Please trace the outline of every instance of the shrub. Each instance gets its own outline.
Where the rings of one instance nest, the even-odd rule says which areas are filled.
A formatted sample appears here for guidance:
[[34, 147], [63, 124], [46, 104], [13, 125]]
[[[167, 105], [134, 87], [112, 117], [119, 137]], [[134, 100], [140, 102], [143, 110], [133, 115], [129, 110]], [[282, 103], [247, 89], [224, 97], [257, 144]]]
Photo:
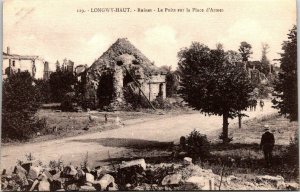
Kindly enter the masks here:
[[210, 143], [207, 138], [206, 136], [195, 130], [194, 130], [186, 137], [187, 153], [194, 159], [199, 159], [202, 161], [208, 157], [209, 157], [210, 153]]
[[66, 97], [65, 97], [61, 103], [60, 107], [62, 111], [71, 112], [75, 110], [73, 106], [73, 104], [72, 99], [68, 96]]
[[161, 97], [160, 97], [156, 98], [156, 99], [152, 101], [152, 105], [153, 104], [155, 108], [159, 109], [170, 110], [175, 109], [179, 109], [186, 110], [187, 108], [188, 107], [184, 105], [184, 103], [179, 101], [175, 98], [168, 98], [164, 99]]
[[128, 109], [132, 109], [134, 110], [144, 108], [148, 108], [150, 107], [147, 101], [143, 96], [132, 91], [129, 86], [127, 86], [123, 88], [124, 98], [126, 102], [128, 105]]
[[233, 139], [233, 137], [224, 137], [223, 131], [219, 136], [220, 141], [221, 140], [223, 140], [224, 143], [230, 143]]
[[287, 162], [292, 165], [297, 165], [298, 167], [299, 159], [299, 144], [298, 137], [298, 133], [296, 130], [294, 137], [295, 138], [291, 138], [289, 146], [287, 147], [287, 151], [285, 155]]
[[66, 93], [74, 91], [73, 85], [75, 85], [77, 81], [77, 80], [73, 73], [66, 71], [58, 71], [51, 73], [49, 81], [50, 91], [51, 89], [51, 95], [52, 101], [57, 102], [62, 102], [62, 98], [63, 100]]
[[46, 122], [42, 120], [40, 120], [36, 118], [27, 118], [25, 114], [25, 116], [23, 116], [22, 112], [17, 112], [13, 113], [9, 113], [3, 114], [2, 121], [2, 137], [4, 141], [9, 140], [17, 140], [24, 141], [29, 139], [38, 132], [43, 131], [46, 127]]
[[166, 100], [165, 100], [161, 97], [157, 97], [156, 99], [152, 101], [152, 103], [155, 108], [162, 109], [170, 109], [172, 108], [171, 103], [170, 103]]
[[33, 135], [40, 131], [46, 127], [45, 121], [41, 121], [34, 116], [39, 106], [37, 97], [38, 95], [31, 76], [28, 72], [21, 72], [15, 74], [11, 76], [3, 82], [3, 92], [2, 115], [2, 138], [5, 140], [27, 140]]
[[92, 110], [96, 109], [96, 104], [95, 106], [94, 100], [81, 98], [78, 103], [78, 105], [82, 107], [82, 108], [86, 110], [86, 109], [90, 108], [88, 109], [94, 109]]
[[78, 100], [75, 94], [75, 92], [69, 92], [67, 93], [66, 93], [61, 103], [61, 106], [60, 107], [62, 111], [71, 112], [75, 111], [75, 106], [77, 106]]
[[262, 98], [268, 98], [269, 94], [273, 92], [273, 88], [271, 87], [267, 87], [269, 86], [261, 84], [258, 86], [259, 92], [259, 97]]

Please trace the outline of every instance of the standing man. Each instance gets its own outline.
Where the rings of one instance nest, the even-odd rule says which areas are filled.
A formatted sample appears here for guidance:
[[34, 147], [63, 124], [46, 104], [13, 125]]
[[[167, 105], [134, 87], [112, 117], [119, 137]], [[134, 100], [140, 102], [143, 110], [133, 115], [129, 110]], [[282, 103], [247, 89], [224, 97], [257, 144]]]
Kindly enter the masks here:
[[109, 122], [108, 121], [108, 118], [106, 113], [104, 117], [105, 117], [105, 123]]
[[263, 99], [262, 101], [261, 99], [260, 102], [261, 111], [263, 111], [264, 103]]
[[254, 104], [254, 111], [256, 111], [257, 101], [255, 98], [254, 102], [253, 106]]
[[265, 133], [263, 134], [261, 138], [260, 149], [263, 150], [264, 154], [264, 156], [266, 163], [267, 166], [271, 166], [272, 160], [272, 151], [275, 143], [275, 139], [273, 134], [269, 132], [269, 126], [267, 125], [265, 125], [264, 128]]

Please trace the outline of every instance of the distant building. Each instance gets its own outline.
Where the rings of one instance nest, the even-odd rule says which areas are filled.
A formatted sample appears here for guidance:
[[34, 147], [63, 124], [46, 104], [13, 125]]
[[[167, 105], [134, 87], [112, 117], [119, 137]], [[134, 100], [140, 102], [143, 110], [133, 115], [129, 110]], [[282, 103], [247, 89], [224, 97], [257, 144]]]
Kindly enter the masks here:
[[49, 65], [49, 63], [45, 61], [41, 58], [38, 56], [23, 55], [15, 54], [11, 54], [10, 49], [11, 48], [7, 47], [7, 53], [3, 52], [2, 76], [4, 79], [17, 72], [21, 72], [28, 71], [31, 75], [33, 77], [36, 79], [48, 79], [50, 74]]
[[248, 61], [247, 64], [247, 70], [250, 78], [252, 82], [256, 84], [260, 83], [263, 84], [267, 84], [269, 82], [274, 80], [275, 76], [276, 74], [277, 76], [276, 70], [275, 72], [274, 67], [271, 63], [269, 66], [269, 70], [268, 74], [265, 74], [256, 68], [256, 66], [262, 65], [260, 61]]
[[67, 71], [71, 73], [75, 72], [74, 71], [74, 62], [70, 60], [67, 60], [66, 57], [63, 61], [62, 68], [63, 71]]
[[86, 63], [85, 65], [77, 65], [75, 68], [75, 69], [74, 73], [77, 78], [77, 79], [80, 83], [82, 80], [82, 76], [85, 76], [85, 73], [88, 67]]
[[44, 68], [43, 79], [45, 80], [49, 80], [50, 78], [50, 74], [51, 76], [52, 71], [50, 71], [49, 64], [47, 61], [44, 63]]

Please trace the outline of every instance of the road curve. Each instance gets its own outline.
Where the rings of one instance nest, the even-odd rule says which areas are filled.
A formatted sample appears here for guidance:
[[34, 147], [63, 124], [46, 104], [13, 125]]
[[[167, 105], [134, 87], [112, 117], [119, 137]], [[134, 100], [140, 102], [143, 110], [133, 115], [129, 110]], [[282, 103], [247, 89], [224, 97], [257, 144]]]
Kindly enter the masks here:
[[[9, 172], [18, 160], [25, 160], [25, 155], [30, 153], [35, 157], [43, 162], [48, 162], [51, 160], [56, 160], [60, 158], [67, 162], [73, 162], [75, 163], [82, 162], [87, 151], [94, 163], [99, 160], [108, 158], [108, 150], [111, 155], [127, 150], [124, 146], [134, 143], [136, 145], [146, 145], [152, 142], [168, 142], [178, 140], [180, 136], [184, 136], [191, 132], [194, 128], [202, 133], [209, 135], [219, 129], [221, 132], [222, 122], [222, 117], [218, 116], [206, 116], [202, 114], [185, 114], [177, 116], [155, 119], [143, 122], [125, 126], [121, 128], [96, 133], [92, 133], [78, 136], [60, 139], [20, 145], [14, 146], [3, 146], [1, 150], [1, 170], [5, 167]], [[249, 117], [244, 119], [259, 117], [276, 112], [276, 110], [271, 107], [271, 101], [265, 101], [265, 107], [263, 112], [259, 108], [254, 112], [246, 112]], [[230, 121], [230, 125], [237, 122], [237, 118]]]

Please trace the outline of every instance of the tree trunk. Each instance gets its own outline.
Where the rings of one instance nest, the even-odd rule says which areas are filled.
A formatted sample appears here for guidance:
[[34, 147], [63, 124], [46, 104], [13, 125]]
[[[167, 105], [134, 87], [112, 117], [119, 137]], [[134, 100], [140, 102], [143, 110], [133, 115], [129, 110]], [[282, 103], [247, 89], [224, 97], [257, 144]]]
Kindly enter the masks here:
[[229, 126], [228, 119], [228, 112], [227, 112], [223, 114], [223, 135], [222, 140], [223, 138], [223, 143], [227, 143], [229, 141], [228, 134], [228, 124]]
[[242, 118], [241, 111], [239, 111], [238, 118], [239, 129], [240, 128], [242, 128]]

